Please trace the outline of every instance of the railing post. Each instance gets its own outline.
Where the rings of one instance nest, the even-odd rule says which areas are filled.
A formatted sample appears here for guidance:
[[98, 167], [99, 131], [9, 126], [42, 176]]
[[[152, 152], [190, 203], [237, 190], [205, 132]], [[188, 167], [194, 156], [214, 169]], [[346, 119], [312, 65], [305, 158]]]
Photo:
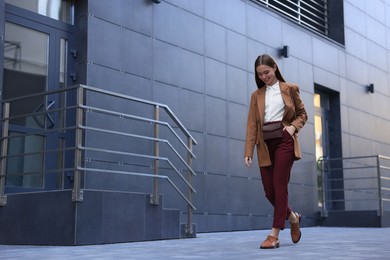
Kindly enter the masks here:
[[78, 169], [81, 167], [82, 153], [81, 149], [82, 141], [82, 137], [83, 133], [80, 127], [83, 123], [83, 108], [81, 108], [84, 98], [84, 90], [81, 85], [77, 88], [76, 101], [77, 105], [76, 110], [76, 119], [75, 142], [75, 147], [74, 170], [74, 185], [72, 193], [72, 201], [76, 202], [83, 200], [83, 193], [81, 189], [81, 171]]
[[325, 182], [327, 181], [325, 175], [325, 164], [326, 166], [325, 158], [322, 158], [321, 166], [321, 170], [322, 186], [322, 215], [323, 217], [327, 217], [328, 216], [326, 204], [327, 204], [326, 195], [326, 184]]
[[7, 197], [5, 194], [5, 187], [6, 169], [6, 165], [7, 159], [6, 158], [8, 150], [8, 143], [9, 117], [10, 105], [9, 101], [4, 104], [3, 111], [3, 119], [4, 119], [2, 131], [1, 149], [0, 168], [0, 206], [5, 206], [7, 202]]
[[[188, 237], [192, 237], [194, 232], [193, 230], [192, 219], [192, 212], [193, 210], [190, 204], [186, 207], [188, 208], [187, 220], [187, 224], [185, 234]], [[190, 168], [192, 168], [192, 161], [193, 159], [191, 154], [193, 151], [193, 142], [191, 138], [192, 137], [188, 137], [188, 147], [190, 152], [188, 152], [188, 155], [187, 162]], [[188, 199], [191, 203], [192, 205], [192, 200], [193, 192], [189, 186], [188, 191]], [[192, 175], [191, 171], [188, 171], [188, 182], [192, 187]]]
[[382, 191], [381, 179], [380, 166], [380, 157], [378, 154], [377, 159], [377, 169], [378, 187], [378, 191], [379, 207], [378, 216], [383, 216], [383, 208]]
[[[159, 203], [158, 188], [158, 178], [154, 178], [153, 181], [153, 192], [150, 197], [150, 203], [153, 205], [158, 205]], [[154, 155], [156, 158], [159, 157], [159, 141], [157, 140], [159, 137], [159, 125], [158, 123], [154, 123], [154, 139], [155, 137], [154, 146]], [[159, 160], [155, 158], [154, 163], [154, 174], [157, 176], [159, 173]], [[155, 107], [155, 120], [159, 122], [160, 112], [160, 108], [157, 104]]]

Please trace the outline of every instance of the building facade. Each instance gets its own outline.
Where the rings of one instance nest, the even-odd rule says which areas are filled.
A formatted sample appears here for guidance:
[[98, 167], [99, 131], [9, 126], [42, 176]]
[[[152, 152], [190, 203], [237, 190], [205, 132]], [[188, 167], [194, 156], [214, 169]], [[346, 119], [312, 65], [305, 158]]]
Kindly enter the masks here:
[[[290, 206], [304, 216], [302, 226], [317, 225], [325, 202], [321, 192], [323, 182], [317, 162], [323, 158], [339, 158], [378, 155], [390, 156], [390, 138], [387, 130], [390, 125], [390, 2], [385, 0], [318, 0], [314, 1], [230, 0], [126, 0], [34, 1], [0, 0], [0, 45], [5, 51], [0, 53], [3, 132], [6, 121], [6, 144], [2, 146], [2, 183], [4, 189], [0, 211], [0, 235], [2, 243], [75, 244], [109, 243], [180, 237], [189, 227], [178, 226], [178, 234], [168, 219], [174, 219], [183, 225], [190, 216], [191, 233], [261, 229], [269, 229], [272, 222], [272, 208], [265, 198], [256, 159], [252, 168], [245, 168], [243, 161], [246, 122], [250, 95], [256, 88], [253, 63], [258, 55], [268, 53], [274, 57], [287, 81], [298, 84], [309, 118], [299, 135], [303, 158], [294, 164], [289, 187]], [[149, 100], [154, 107], [169, 107], [181, 124], [172, 128], [175, 133], [183, 124], [187, 130], [176, 135], [190, 136], [193, 155], [186, 162], [161, 143], [156, 154], [156, 140], [167, 133], [161, 126], [156, 137], [156, 120], [171, 122], [165, 115], [155, 118], [155, 110], [140, 105]], [[145, 197], [153, 188], [151, 174], [158, 172], [174, 181], [177, 177], [170, 167], [162, 165], [167, 161], [179, 164], [177, 172], [192, 175], [190, 197], [196, 211], [169, 185], [161, 184], [155, 203]], [[88, 92], [83, 98], [83, 127], [78, 126], [78, 109], [82, 109], [74, 86], [80, 86]], [[337, 204], [337, 199], [345, 199], [349, 194], [338, 195], [338, 181], [329, 185], [335, 190], [330, 196], [335, 202], [327, 207], [347, 207]], [[186, 183], [179, 182], [178, 189], [186, 194]], [[5, 115], [7, 102], [11, 104], [9, 121]], [[65, 226], [67, 231], [61, 240], [57, 235]], [[154, 217], [157, 206], [167, 210]], [[79, 184], [83, 193], [75, 194], [75, 183]], [[17, 222], [29, 223], [17, 230]], [[358, 210], [361, 204], [352, 204], [351, 209]], [[81, 132], [82, 142], [78, 143], [78, 128]], [[343, 180], [342, 189], [349, 187]], [[65, 114], [64, 106], [71, 109]], [[175, 140], [173, 144], [184, 142]]]

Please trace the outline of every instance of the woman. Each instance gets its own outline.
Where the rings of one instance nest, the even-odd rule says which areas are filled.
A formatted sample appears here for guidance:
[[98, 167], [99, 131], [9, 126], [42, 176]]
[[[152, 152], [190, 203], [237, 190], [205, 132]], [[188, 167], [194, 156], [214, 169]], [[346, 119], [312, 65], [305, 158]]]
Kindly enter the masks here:
[[246, 166], [251, 167], [254, 148], [256, 144], [258, 161], [263, 185], [266, 197], [273, 206], [274, 210], [273, 225], [270, 233], [260, 247], [263, 249], [278, 248], [280, 244], [278, 239], [280, 230], [284, 229], [286, 219], [290, 221], [291, 227], [291, 238], [294, 243], [298, 243], [301, 237], [301, 233], [299, 225], [301, 220], [301, 215], [291, 210], [288, 204], [288, 185], [291, 169], [294, 161], [301, 158], [300, 148], [298, 142], [298, 133], [307, 120], [307, 114], [300, 96], [298, 86], [286, 82], [273, 58], [267, 54], [263, 54], [258, 57], [255, 62], [255, 78], [258, 89], [252, 93], [251, 98], [248, 116], [244, 160]]

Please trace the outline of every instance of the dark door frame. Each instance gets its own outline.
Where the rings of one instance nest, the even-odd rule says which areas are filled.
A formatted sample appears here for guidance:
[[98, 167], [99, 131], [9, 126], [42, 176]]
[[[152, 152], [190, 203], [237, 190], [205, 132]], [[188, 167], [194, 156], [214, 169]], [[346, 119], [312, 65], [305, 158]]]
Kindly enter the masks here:
[[[64, 85], [67, 86], [74, 84], [73, 80], [69, 77], [69, 73], [74, 71], [75, 64], [74, 57], [70, 50], [75, 48], [75, 29], [73, 25], [67, 24], [12, 5], [5, 4], [4, 17], [4, 22], [10, 22], [26, 28], [42, 32], [49, 35], [49, 42], [48, 49], [49, 53], [48, 68], [47, 90], [55, 89], [59, 87], [60, 56], [60, 39], [66, 39], [67, 43], [67, 51], [66, 55], [67, 65]], [[61, 187], [58, 187], [59, 184], [58, 175], [54, 174], [45, 175], [43, 191], [58, 188], [70, 187], [71, 178], [67, 178], [62, 175], [61, 183]], [[65, 134], [60, 132], [55, 133], [46, 135], [44, 144], [46, 149], [54, 149], [58, 147], [59, 139], [66, 140]], [[58, 160], [58, 156], [52, 153], [45, 153], [44, 160], [44, 170], [54, 168]], [[26, 188], [6, 187], [6, 192], [11, 192], [26, 191]], [[46, 106], [49, 101], [54, 100], [56, 106], [60, 103], [58, 96], [53, 96], [45, 99]], [[19, 126], [10, 126], [10, 130], [24, 130]], [[1, 90], [3, 90], [3, 80], [1, 80]], [[41, 189], [29, 189], [32, 190], [43, 190]], [[3, 64], [3, 58], [0, 63]], [[27, 131], [28, 129], [23, 129]]]
[[[315, 93], [320, 95], [321, 99], [321, 112], [317, 109], [315, 113], [320, 113], [323, 124], [323, 146], [326, 154], [322, 155], [326, 158], [342, 158], [342, 144], [341, 121], [340, 100], [340, 96], [338, 92], [315, 83], [314, 90]], [[326, 207], [333, 210], [343, 210], [345, 206], [344, 203], [344, 192], [343, 171], [339, 170], [337, 171], [325, 172], [331, 179], [338, 179], [338, 181], [327, 182], [326, 179], [324, 181], [330, 192], [325, 191], [326, 201], [328, 201]], [[338, 160], [332, 163], [331, 168], [343, 169], [342, 162]], [[333, 165], [335, 164], [341, 164], [341, 165]]]

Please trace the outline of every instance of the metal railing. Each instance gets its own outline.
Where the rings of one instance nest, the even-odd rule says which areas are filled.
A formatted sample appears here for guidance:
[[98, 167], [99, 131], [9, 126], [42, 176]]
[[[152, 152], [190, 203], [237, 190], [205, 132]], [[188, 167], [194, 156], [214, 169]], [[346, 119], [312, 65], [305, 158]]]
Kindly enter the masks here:
[[[95, 179], [107, 174], [134, 177], [150, 178], [154, 181], [150, 199], [151, 204], [159, 204], [159, 180], [165, 180], [185, 202], [187, 206], [187, 220], [185, 234], [193, 235], [192, 214], [196, 209], [193, 203], [193, 195], [196, 191], [192, 185], [192, 176], [196, 175], [192, 167], [192, 162], [195, 157], [193, 150], [193, 145], [198, 143], [167, 105], [84, 85], [79, 85], [70, 87], [3, 100], [2, 137], [1, 141], [0, 174], [0, 206], [7, 205], [6, 180], [17, 177], [36, 176], [44, 178], [53, 174], [61, 175], [62, 184], [58, 185], [57, 189], [66, 189], [66, 180], [71, 179], [72, 201], [79, 202], [83, 200], [83, 189], [89, 189], [87, 174], [93, 174]], [[51, 134], [63, 141], [54, 149], [47, 148], [37, 151], [10, 152], [9, 148], [10, 142], [15, 139], [44, 136], [47, 140]], [[13, 171], [9, 165], [18, 158], [25, 160], [29, 156], [41, 156], [45, 162], [54, 153], [58, 159], [57, 167], [48, 168], [43, 165], [41, 170]], [[27, 102], [38, 98], [46, 104], [48, 100], [54, 98], [60, 105], [56, 108], [45, 107], [32, 113], [16, 113], [15, 107], [23, 102]], [[12, 126], [21, 122], [38, 120], [42, 119], [39, 125], [30, 123], [28, 127], [16, 127], [17, 131], [12, 132]], [[135, 108], [133, 113], [125, 111], [136, 104], [144, 105], [142, 115], [135, 115], [139, 110]], [[153, 149], [145, 149], [151, 153], [140, 152], [137, 148], [150, 147], [144, 143], [149, 143]], [[160, 168], [173, 173], [174, 177], [166, 175], [160, 173]], [[135, 125], [139, 126], [138, 133], [128, 130]], [[163, 147], [170, 156], [165, 157], [160, 154]], [[105, 142], [105, 139], [114, 139], [113, 143]], [[53, 119], [59, 122], [55, 125], [52, 123]], [[187, 195], [182, 191], [183, 187], [187, 190]], [[163, 139], [161, 133], [164, 129], [165, 134]], [[133, 143], [132, 147], [123, 144]], [[160, 163], [166, 163], [165, 169]], [[45, 189], [44, 180], [41, 189]], [[149, 132], [149, 125], [154, 129]], [[160, 119], [165, 116], [165, 120]]]
[[322, 215], [327, 217], [327, 213], [331, 211], [349, 211], [372, 210], [377, 210], [378, 216], [382, 216], [384, 211], [390, 211], [390, 157], [379, 155], [366, 156], [339, 158], [320, 158], [317, 162], [317, 168], [320, 173], [318, 184], [319, 184], [319, 203], [322, 207]]

